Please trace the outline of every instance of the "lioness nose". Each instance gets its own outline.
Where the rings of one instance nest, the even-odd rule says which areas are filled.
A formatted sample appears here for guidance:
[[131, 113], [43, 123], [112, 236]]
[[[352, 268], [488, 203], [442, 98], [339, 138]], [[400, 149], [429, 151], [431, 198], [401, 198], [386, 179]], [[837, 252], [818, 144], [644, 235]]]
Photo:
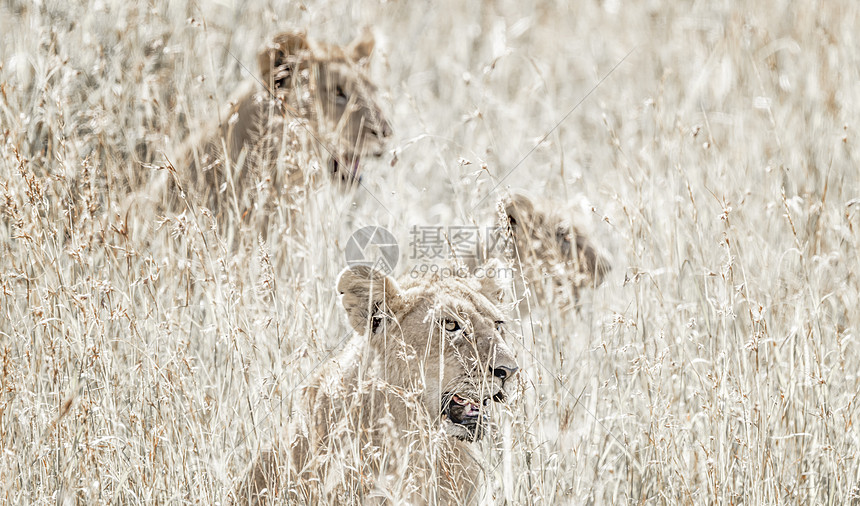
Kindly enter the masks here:
[[512, 376], [517, 372], [519, 368], [515, 366], [513, 367], [500, 366], [492, 369], [493, 375], [503, 381]]

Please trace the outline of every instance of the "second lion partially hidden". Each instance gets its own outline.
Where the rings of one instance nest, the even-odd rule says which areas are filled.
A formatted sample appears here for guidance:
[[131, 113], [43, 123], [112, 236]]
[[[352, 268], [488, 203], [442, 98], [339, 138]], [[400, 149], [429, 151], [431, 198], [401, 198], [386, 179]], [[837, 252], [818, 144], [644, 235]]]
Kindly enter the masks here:
[[173, 163], [176, 169], [176, 185], [170, 184], [171, 193], [180, 189], [197, 197], [198, 202], [214, 210], [226, 206], [243, 214], [269, 197], [293, 190], [307, 184], [307, 168], [314, 156], [324, 168], [339, 180], [352, 181], [358, 178], [361, 158], [365, 156], [380, 156], [391, 128], [376, 100], [376, 88], [365, 73], [375, 44], [372, 35], [367, 30], [346, 47], [325, 44], [311, 40], [302, 32], [287, 32], [277, 35], [258, 54], [259, 74], [242, 83], [219, 114], [216, 123], [203, 128], [180, 149]]

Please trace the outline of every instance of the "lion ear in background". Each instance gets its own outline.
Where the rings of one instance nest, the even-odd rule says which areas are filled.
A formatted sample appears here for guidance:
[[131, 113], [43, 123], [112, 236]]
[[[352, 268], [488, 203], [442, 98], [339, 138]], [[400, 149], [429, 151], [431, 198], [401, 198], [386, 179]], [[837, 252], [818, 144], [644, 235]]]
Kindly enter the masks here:
[[355, 39], [350, 43], [346, 50], [348, 57], [354, 62], [362, 66], [366, 66], [369, 62], [369, 60], [375, 46], [375, 40], [371, 30], [369, 27], [364, 27], [361, 33], [357, 35]]
[[311, 49], [305, 32], [297, 31], [292, 31], [279, 34], [258, 53], [258, 63], [263, 83], [272, 90], [282, 88], [289, 89], [293, 78], [302, 61], [306, 59]]
[[[575, 242], [576, 248], [575, 253], [577, 262], [591, 278], [591, 285], [596, 287], [602, 283], [606, 275], [611, 269], [611, 264], [605, 255], [583, 235], [577, 235]], [[562, 252], [568, 256], [569, 253]]]
[[528, 224], [532, 222], [535, 211], [534, 205], [529, 197], [523, 194], [515, 193], [504, 200], [503, 205], [508, 224], [512, 232], [515, 236], [522, 233], [527, 233]]
[[376, 331], [385, 314], [391, 314], [401, 295], [401, 290], [394, 279], [368, 266], [355, 266], [346, 269], [340, 274], [337, 287], [342, 305], [347, 314], [351, 326], [361, 334]]
[[479, 292], [494, 304], [498, 304], [504, 301], [506, 293], [510, 291], [510, 285], [513, 280], [512, 270], [502, 261], [496, 258], [492, 258], [475, 271], [476, 278], [480, 284]]

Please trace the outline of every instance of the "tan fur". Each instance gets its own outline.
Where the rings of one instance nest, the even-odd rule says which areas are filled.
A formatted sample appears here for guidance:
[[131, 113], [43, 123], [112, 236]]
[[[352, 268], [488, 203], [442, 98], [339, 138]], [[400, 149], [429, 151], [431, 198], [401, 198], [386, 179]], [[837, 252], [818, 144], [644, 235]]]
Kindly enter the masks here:
[[232, 504], [249, 505], [280, 504], [286, 501], [304, 504], [309, 503], [313, 494], [311, 485], [299, 482], [298, 476], [306, 474], [302, 470], [307, 463], [308, 447], [308, 439], [303, 434], [294, 439], [290, 449], [283, 449], [278, 446], [263, 451], [254, 459], [240, 484], [233, 493], [228, 502]]
[[376, 89], [365, 73], [374, 44], [371, 33], [365, 31], [347, 47], [331, 46], [312, 41], [302, 32], [288, 32], [277, 35], [258, 54], [259, 75], [248, 79], [239, 86], [218, 118], [218, 124], [203, 129], [181, 148], [175, 162], [180, 186], [208, 198], [209, 207], [215, 207], [221, 200], [241, 209], [249, 209], [259, 198], [255, 195], [261, 184], [274, 193], [303, 184], [308, 176], [302, 168], [308, 165], [308, 159], [294, 156], [305, 146], [320, 156], [327, 169], [347, 181], [357, 176], [359, 160], [364, 155], [379, 156], [391, 129], [375, 99]]
[[[472, 399], [477, 403], [503, 400], [518, 366], [506, 340], [504, 317], [499, 306], [501, 290], [493, 280], [468, 278], [422, 278], [397, 281], [365, 267], [358, 267], [342, 272], [337, 286], [343, 307], [355, 334], [338, 357], [324, 365], [305, 395], [308, 418], [308, 433], [299, 437], [301, 448], [293, 448], [291, 474], [300, 502], [357, 503], [466, 504], [476, 502], [484, 471], [474, 453], [475, 442], [491, 428], [482, 424], [472, 432], [464, 425], [456, 423], [459, 406], [452, 399]], [[244, 486], [265, 478], [267, 469], [273, 468], [271, 456], [259, 460]], [[268, 481], [270, 490], [284, 481]], [[402, 485], [403, 480], [414, 479], [412, 487]], [[460, 330], [445, 330], [456, 321]], [[489, 413], [490, 407], [481, 407], [481, 413]]]
[[564, 297], [568, 292], [575, 297], [580, 289], [600, 285], [610, 268], [608, 261], [591, 241], [577, 229], [565, 215], [558, 212], [563, 206], [548, 202], [541, 206], [536, 204], [525, 195], [515, 194], [503, 202], [505, 218], [510, 229], [514, 244], [513, 261], [537, 293], [546, 295], [546, 288], [551, 287], [554, 295]]

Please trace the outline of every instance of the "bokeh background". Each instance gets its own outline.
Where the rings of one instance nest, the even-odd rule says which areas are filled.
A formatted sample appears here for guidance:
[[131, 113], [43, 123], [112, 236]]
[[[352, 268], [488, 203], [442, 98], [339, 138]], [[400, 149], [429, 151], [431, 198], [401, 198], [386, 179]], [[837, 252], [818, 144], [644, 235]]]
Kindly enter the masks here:
[[[575, 305], [527, 299], [512, 309], [518, 334], [513, 345], [522, 367], [517, 395], [494, 413], [498, 429], [480, 445], [490, 480], [486, 501], [501, 504], [842, 504], [858, 501], [858, 283], [860, 235], [857, 129], [860, 115], [859, 6], [853, 2], [460, 1], [189, 3], [158, 0], [141, 3], [4, 1], [0, 6], [0, 441], [0, 501], [11, 503], [211, 503], [223, 501], [257, 451], [287, 437], [302, 387], [348, 332], [333, 289], [347, 239], [360, 226], [381, 225], [398, 237], [402, 254], [397, 273], [408, 273], [412, 227], [494, 224], [500, 197], [521, 190], [570, 217], [609, 257], [613, 267], [602, 286], [582, 291]], [[362, 186], [348, 190], [322, 181], [299, 200], [301, 221], [288, 211], [272, 214], [266, 233], [204, 213], [155, 213], [142, 203], [170, 153], [223, 106], [254, 64], [257, 49], [280, 30], [300, 28], [316, 39], [344, 45], [368, 26], [377, 39], [370, 73], [395, 133], [383, 158], [365, 161]]]

